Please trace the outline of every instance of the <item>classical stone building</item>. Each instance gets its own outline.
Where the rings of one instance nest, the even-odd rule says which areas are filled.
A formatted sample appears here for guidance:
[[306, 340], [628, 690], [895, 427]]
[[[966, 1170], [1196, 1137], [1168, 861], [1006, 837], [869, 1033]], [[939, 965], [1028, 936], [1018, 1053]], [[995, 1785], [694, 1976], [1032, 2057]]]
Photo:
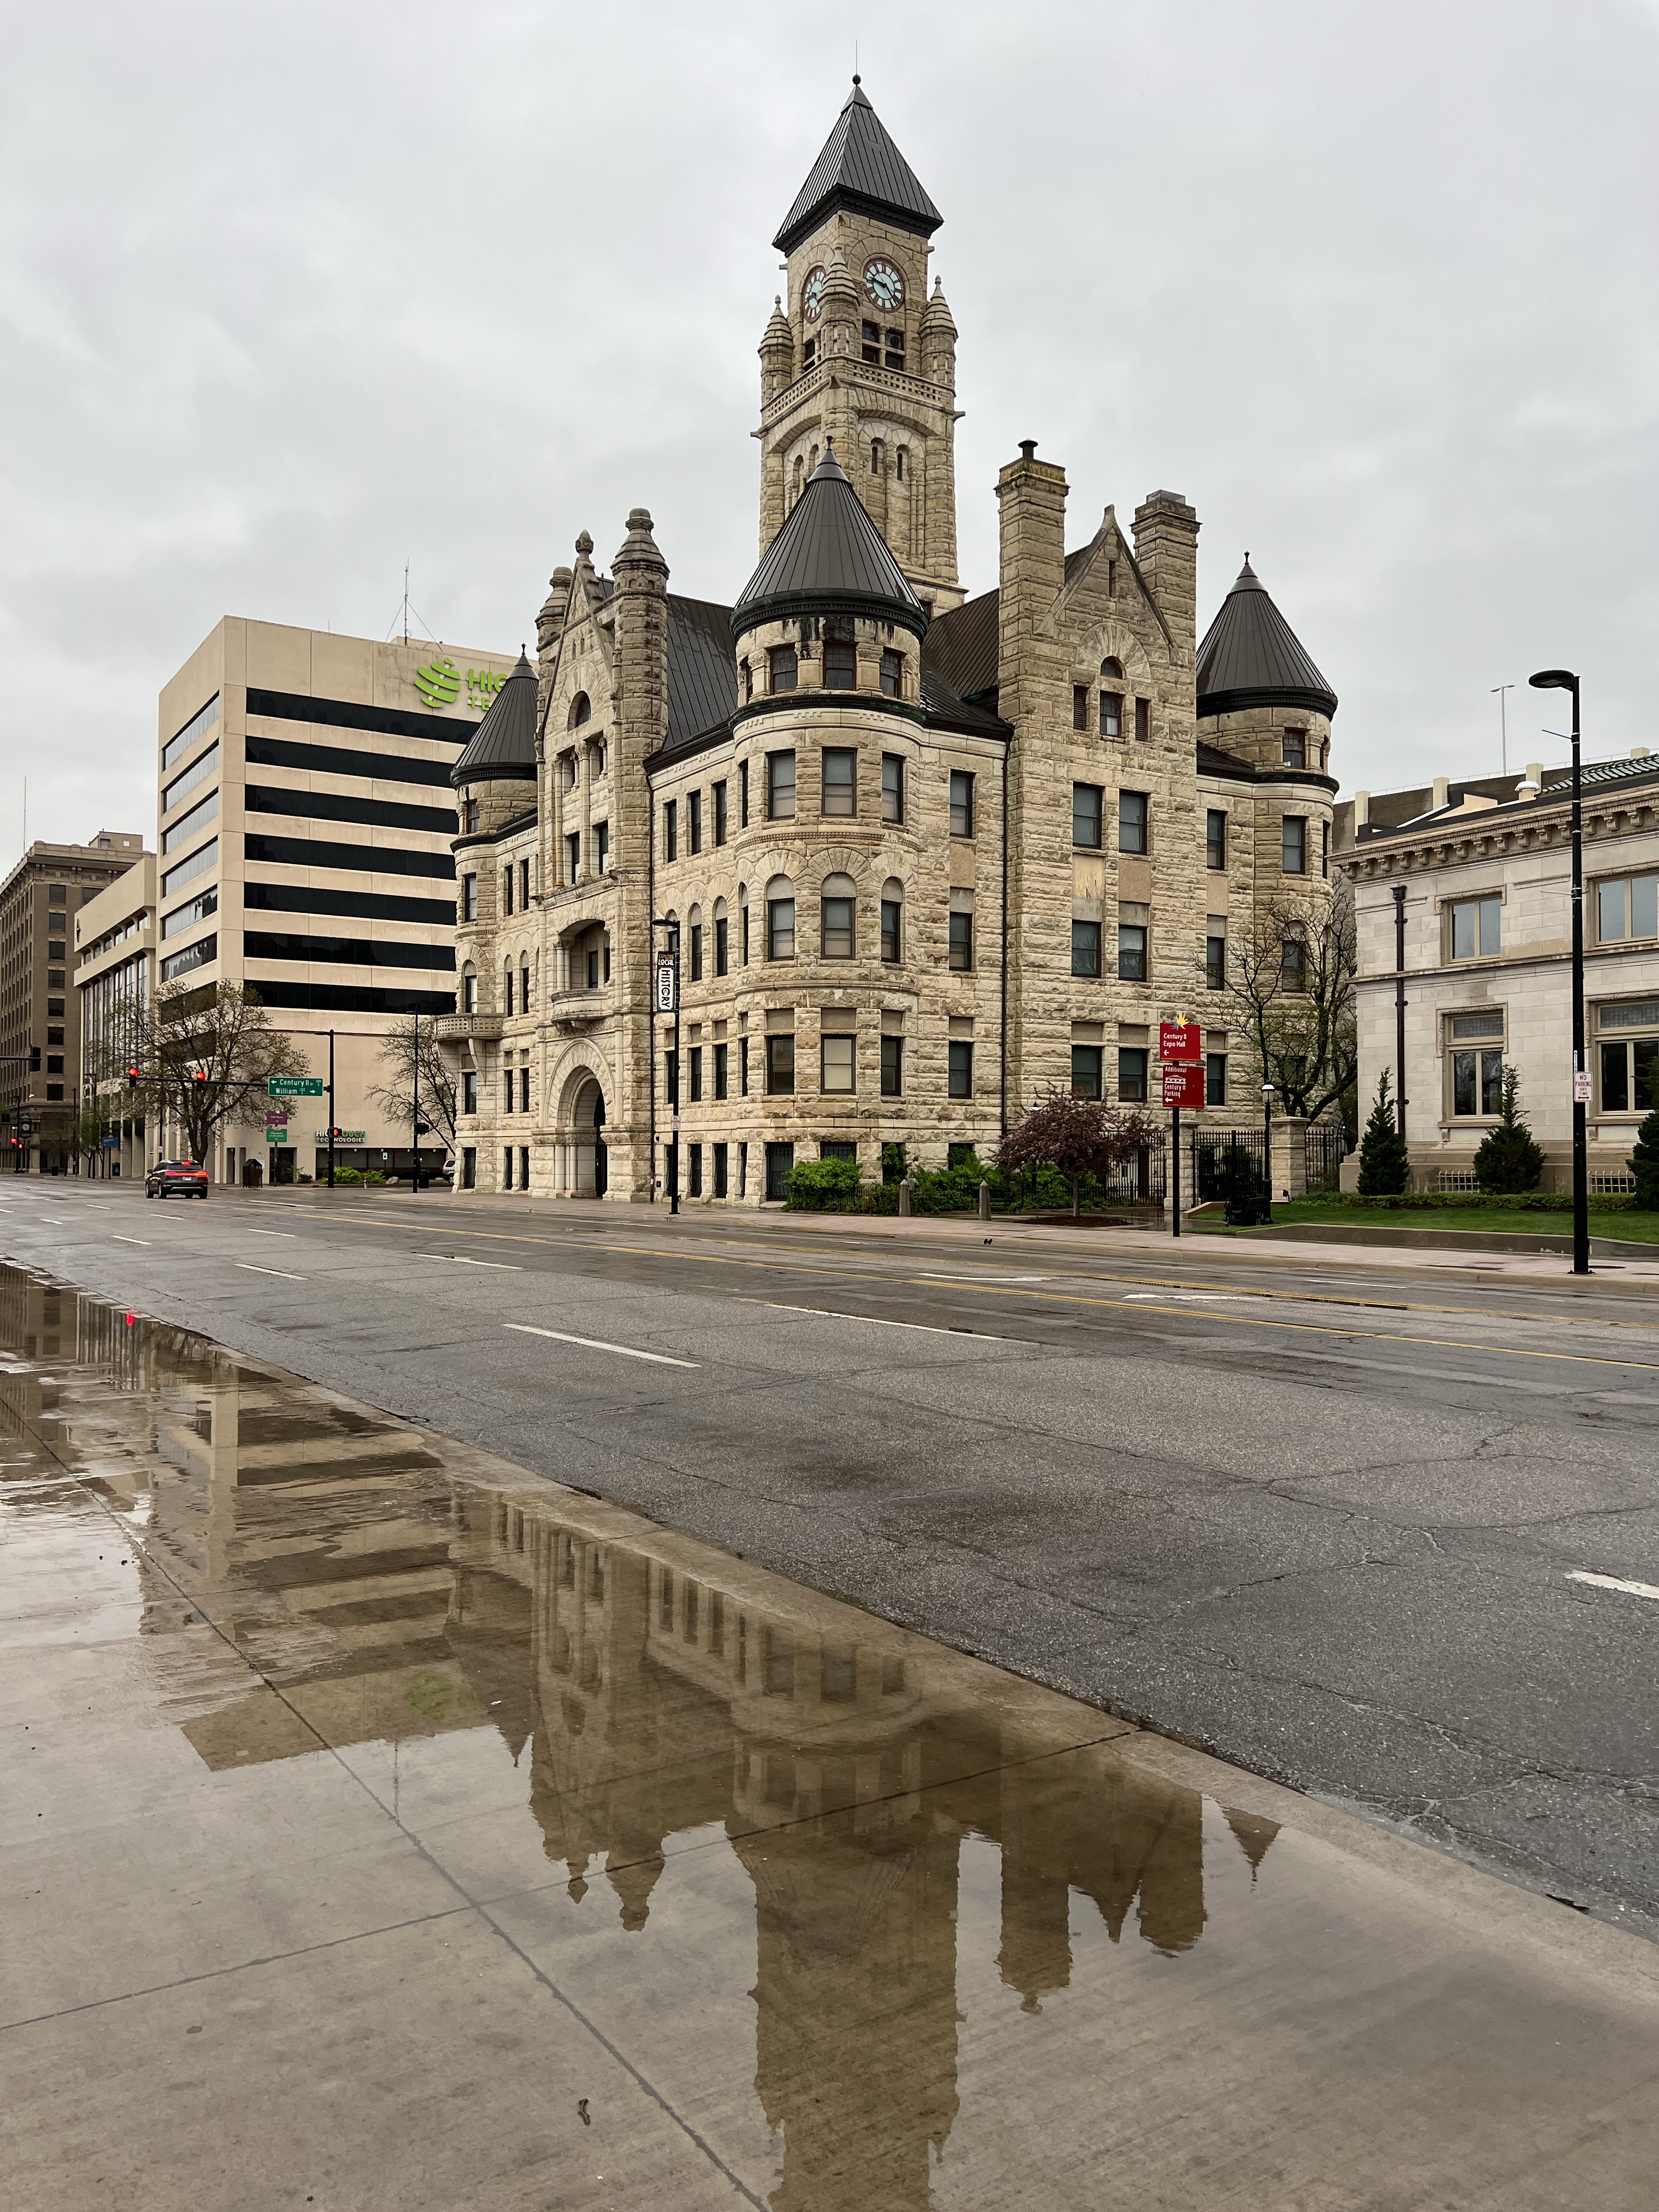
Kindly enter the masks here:
[[[731, 608], [674, 595], [649, 513], [635, 508], [607, 577], [585, 532], [540, 611], [536, 668], [523, 658], [453, 772], [461, 810], [458, 1012], [444, 1024], [461, 1088], [458, 1186], [756, 1205], [776, 1194], [797, 1160], [850, 1157], [873, 1179], [887, 1145], [936, 1165], [957, 1145], [984, 1153], [1051, 1086], [1134, 1101], [1155, 1097], [1157, 1023], [1186, 1011], [1205, 1025], [1210, 1115], [1257, 1118], [1261, 1097], [1233, 1053], [1216, 980], [1229, 939], [1287, 893], [1315, 916], [1328, 894], [1331, 691], [1247, 564], [1199, 644], [1196, 513], [1177, 492], [1153, 491], [1124, 526], [1111, 507], [1068, 552], [1066, 474], [1027, 441], [998, 477], [1000, 555], [996, 588], [969, 597], [957, 571], [954, 461], [957, 331], [928, 257], [940, 217], [857, 86], [776, 238], [788, 276], [761, 342], [761, 563]], [[678, 1153], [671, 1023], [653, 1012], [653, 956], [678, 943], [681, 981]]]

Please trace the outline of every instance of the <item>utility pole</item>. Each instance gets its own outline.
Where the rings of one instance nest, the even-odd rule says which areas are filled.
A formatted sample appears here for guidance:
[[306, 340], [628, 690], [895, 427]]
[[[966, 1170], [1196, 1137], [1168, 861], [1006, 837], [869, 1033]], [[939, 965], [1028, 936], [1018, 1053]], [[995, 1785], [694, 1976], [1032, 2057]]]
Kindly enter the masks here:
[[1395, 912], [1395, 948], [1396, 1105], [1398, 1134], [1404, 1142], [1407, 1133], [1406, 1038], [1406, 994], [1405, 958], [1407, 885], [1398, 884], [1392, 887]]
[[413, 1124], [412, 1132], [414, 1146], [412, 1182], [413, 1192], [417, 1195], [421, 1186], [419, 1150], [421, 1130], [419, 1100], [420, 1072], [419, 1054], [420, 1044], [419, 1016], [417, 1011], [414, 1016], [413, 1097]]
[[335, 1186], [336, 1107], [335, 1099], [335, 1031], [331, 1027], [328, 1033], [329, 1055], [328, 1091], [327, 1185], [331, 1191]]
[[1531, 688], [1570, 690], [1572, 703], [1571, 733], [1571, 863], [1572, 1111], [1573, 1273], [1585, 1276], [1590, 1272], [1588, 1207], [1587, 1109], [1592, 1085], [1584, 1052], [1584, 967], [1580, 722], [1580, 683], [1575, 672], [1561, 669], [1540, 671], [1528, 678]]

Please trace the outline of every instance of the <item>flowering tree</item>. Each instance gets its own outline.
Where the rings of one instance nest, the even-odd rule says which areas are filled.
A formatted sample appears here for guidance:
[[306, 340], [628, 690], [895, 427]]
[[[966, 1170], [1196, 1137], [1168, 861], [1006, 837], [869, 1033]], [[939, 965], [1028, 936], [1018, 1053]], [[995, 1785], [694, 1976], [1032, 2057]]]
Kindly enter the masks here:
[[1085, 1174], [1103, 1178], [1161, 1139], [1161, 1131], [1146, 1113], [1118, 1108], [1055, 1088], [1039, 1098], [1018, 1125], [1001, 1140], [997, 1164], [1007, 1171], [1049, 1165], [1068, 1178], [1072, 1188], [1073, 1218], [1080, 1216], [1080, 1183]]

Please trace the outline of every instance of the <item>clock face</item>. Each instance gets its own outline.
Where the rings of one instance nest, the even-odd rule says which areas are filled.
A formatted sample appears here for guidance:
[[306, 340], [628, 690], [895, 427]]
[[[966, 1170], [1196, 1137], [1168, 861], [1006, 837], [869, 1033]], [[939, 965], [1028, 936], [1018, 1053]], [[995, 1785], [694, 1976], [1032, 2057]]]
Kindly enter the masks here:
[[893, 312], [903, 306], [905, 289], [902, 276], [896, 266], [884, 258], [875, 258], [867, 264], [864, 275], [866, 296], [872, 304], [887, 312]]
[[816, 322], [821, 314], [825, 279], [825, 270], [818, 265], [810, 271], [805, 281], [802, 295], [804, 313], [808, 322]]

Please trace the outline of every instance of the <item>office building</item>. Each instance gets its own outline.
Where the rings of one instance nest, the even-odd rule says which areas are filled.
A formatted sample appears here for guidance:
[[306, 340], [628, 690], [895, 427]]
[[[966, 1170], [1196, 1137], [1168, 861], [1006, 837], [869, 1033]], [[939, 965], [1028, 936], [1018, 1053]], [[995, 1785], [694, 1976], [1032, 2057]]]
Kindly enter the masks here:
[[72, 1172], [77, 1167], [81, 1069], [80, 1031], [70, 1003], [74, 920], [106, 885], [129, 870], [143, 850], [142, 835], [101, 830], [87, 844], [32, 843], [0, 886], [0, 1147], [9, 1171]]
[[[228, 617], [172, 678], [161, 694], [158, 743], [158, 983], [248, 986], [301, 1047], [313, 1073], [325, 1079], [333, 1033], [339, 1164], [409, 1173], [410, 1132], [375, 1108], [369, 1094], [386, 1079], [380, 1054], [388, 1031], [412, 1018], [454, 1010], [454, 805], [449, 771], [513, 661], [507, 657], [421, 641], [382, 642]], [[314, 1175], [326, 1155], [327, 1100], [270, 1109], [280, 1142], [251, 1122], [222, 1129], [212, 1170], [216, 1182], [240, 1181], [250, 1169], [283, 1181]], [[434, 1138], [422, 1146], [422, 1168], [441, 1167], [447, 1149]]]
[[143, 1174], [147, 1161], [146, 1124], [143, 1106], [133, 1097], [123, 1064], [133, 1049], [134, 1012], [148, 1003], [155, 989], [156, 958], [156, 856], [146, 851], [126, 872], [91, 899], [75, 917], [72, 980], [76, 1003], [70, 1011], [80, 1042], [83, 1109], [100, 1118], [97, 1150], [83, 1150], [83, 1172], [103, 1180]]

